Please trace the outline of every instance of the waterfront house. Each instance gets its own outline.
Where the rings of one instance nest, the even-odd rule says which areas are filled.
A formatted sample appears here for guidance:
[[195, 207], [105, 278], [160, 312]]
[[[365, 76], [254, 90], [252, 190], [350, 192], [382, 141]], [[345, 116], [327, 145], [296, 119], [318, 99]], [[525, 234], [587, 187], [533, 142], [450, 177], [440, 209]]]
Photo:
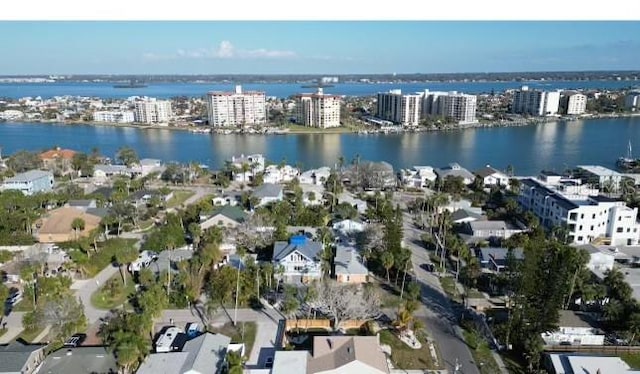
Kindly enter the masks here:
[[299, 170], [289, 165], [285, 165], [281, 167], [277, 165], [270, 165], [265, 168], [263, 176], [263, 183], [269, 183], [273, 184], [280, 183], [286, 183], [291, 181], [299, 175]]
[[484, 186], [492, 186], [509, 187], [509, 177], [505, 174], [489, 165], [475, 171], [475, 175], [481, 178]]
[[5, 179], [1, 186], [1, 190], [19, 190], [24, 194], [30, 196], [37, 193], [44, 192], [49, 192], [53, 190], [54, 182], [54, 177], [52, 172], [39, 170], [31, 170], [26, 172], [18, 174], [10, 178]]
[[257, 206], [265, 205], [269, 203], [283, 200], [283, 189], [282, 185], [266, 183], [256, 188], [251, 195], [259, 200]]
[[14, 341], [7, 345], [0, 346], [0, 374], [30, 374], [35, 373], [38, 367], [43, 360], [45, 356], [44, 350], [47, 345], [35, 344], [24, 344], [19, 341]]
[[[265, 168], [265, 159], [263, 155], [259, 154], [246, 155], [242, 154], [241, 156], [233, 156], [229, 162], [234, 169], [233, 174], [233, 179], [237, 182], [242, 182], [244, 183], [252, 181], [254, 177], [257, 173], [264, 172]], [[243, 172], [243, 167], [247, 168], [247, 172]]]
[[132, 168], [132, 172], [139, 175], [143, 177], [155, 172], [161, 173], [164, 169], [161, 160], [157, 159], [152, 159], [146, 158], [140, 160], [138, 164], [134, 165]]
[[248, 215], [240, 208], [236, 206], [232, 206], [226, 205], [206, 215], [205, 219], [200, 222], [200, 227], [204, 230], [214, 226], [232, 228], [236, 227], [244, 222], [248, 219]]
[[65, 175], [69, 173], [73, 172], [72, 163], [73, 158], [77, 152], [69, 149], [61, 149], [59, 147], [42, 153], [38, 156], [42, 161], [44, 168], [53, 172], [59, 173], [61, 175]]
[[324, 184], [328, 179], [331, 173], [331, 169], [328, 167], [320, 167], [322, 168], [308, 170], [300, 174], [299, 179], [300, 184], [320, 185], [324, 185]]
[[404, 186], [414, 188], [426, 188], [438, 178], [433, 168], [429, 166], [415, 166], [411, 169], [405, 169], [401, 171], [401, 178]]
[[88, 347], [61, 348], [48, 356], [47, 356], [39, 370], [38, 373], [55, 374], [90, 373], [117, 373], [119, 369], [114, 355], [108, 351], [106, 347], [96, 347], [92, 346]]
[[290, 238], [289, 242], [280, 241], [274, 242], [274, 249], [272, 261], [275, 268], [280, 267], [283, 269], [282, 278], [284, 282], [294, 284], [306, 283], [314, 279], [319, 279], [321, 276], [321, 259], [323, 248], [322, 243], [313, 241], [302, 235], [297, 235]]
[[338, 283], [358, 284], [367, 283], [368, 270], [366, 266], [362, 263], [362, 259], [355, 247], [348, 245], [341, 245], [339, 244], [336, 249], [336, 255], [334, 260], [335, 268], [335, 277]]
[[[225, 372], [226, 366], [226, 359], [227, 353], [231, 344], [231, 338], [222, 334], [215, 334], [207, 332], [185, 342], [178, 351], [156, 353], [150, 354], [140, 366], [136, 374], [190, 374], [221, 373]], [[160, 337], [168, 341], [164, 336]]]
[[107, 179], [117, 175], [120, 175], [130, 177], [133, 175], [133, 171], [125, 165], [95, 165], [94, 168], [93, 179], [99, 182], [103, 182]]
[[338, 204], [346, 203], [356, 208], [359, 214], [363, 214], [366, 213], [367, 207], [367, 202], [363, 200], [356, 198], [350, 193], [345, 191], [338, 195]]
[[475, 180], [475, 176], [470, 172], [466, 169], [462, 167], [457, 163], [452, 163], [445, 167], [435, 169], [435, 173], [439, 179], [444, 180], [449, 177], [458, 177], [462, 178], [464, 185], [470, 185]]

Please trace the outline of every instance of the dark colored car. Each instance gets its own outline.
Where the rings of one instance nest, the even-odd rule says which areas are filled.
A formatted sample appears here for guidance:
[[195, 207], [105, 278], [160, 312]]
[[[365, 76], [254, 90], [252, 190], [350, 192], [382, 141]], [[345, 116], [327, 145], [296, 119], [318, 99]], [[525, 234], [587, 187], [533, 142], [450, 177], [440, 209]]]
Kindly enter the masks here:
[[75, 347], [79, 346], [83, 343], [86, 338], [86, 334], [75, 334], [67, 340], [64, 344], [65, 347]]
[[429, 263], [424, 263], [419, 266], [424, 270], [428, 272], [433, 272], [435, 270], [435, 266], [433, 264]]

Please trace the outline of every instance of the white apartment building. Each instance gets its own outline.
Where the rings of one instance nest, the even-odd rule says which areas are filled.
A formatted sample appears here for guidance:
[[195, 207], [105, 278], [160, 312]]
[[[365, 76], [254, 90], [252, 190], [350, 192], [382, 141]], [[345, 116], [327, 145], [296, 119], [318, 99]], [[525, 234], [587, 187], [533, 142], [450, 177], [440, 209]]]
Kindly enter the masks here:
[[171, 102], [153, 99], [146, 99], [144, 100], [135, 102], [135, 122], [144, 123], [163, 123], [168, 122], [172, 115]]
[[468, 95], [454, 91], [448, 92], [432, 92], [425, 90], [422, 102], [422, 112], [423, 116], [441, 116], [453, 118], [460, 124], [476, 123], [477, 97], [474, 95]]
[[624, 202], [598, 195], [596, 190], [589, 188], [581, 188], [579, 181], [564, 179], [558, 176], [554, 176], [542, 180], [535, 178], [521, 179], [522, 184], [518, 201], [526, 209], [534, 213], [539, 219], [541, 224], [548, 228], [566, 225], [569, 231], [569, 242], [576, 244], [587, 244], [597, 238], [604, 238], [610, 240], [610, 245], [636, 245], [638, 241], [640, 224], [636, 221], [638, 210], [627, 207]]
[[296, 96], [296, 123], [309, 127], [323, 128], [340, 127], [340, 119], [341, 97], [334, 95], [327, 95], [323, 93], [322, 88], [318, 88], [317, 94], [300, 94]]
[[625, 96], [625, 109], [631, 110], [632, 111], [636, 111], [640, 106], [640, 92], [638, 91], [632, 91]]
[[587, 99], [586, 95], [579, 93], [575, 92], [571, 92], [566, 94], [562, 97], [562, 104], [563, 112], [568, 115], [578, 115], [582, 114], [586, 112]]
[[99, 122], [122, 123], [133, 123], [135, 120], [134, 111], [98, 111], [93, 113], [93, 117], [94, 121]]
[[376, 117], [381, 119], [390, 121], [403, 126], [417, 126], [419, 123], [421, 110], [422, 94], [404, 94], [399, 90], [391, 90], [387, 93], [378, 93], [377, 98], [377, 112]]
[[558, 113], [560, 97], [560, 92], [558, 91], [549, 92], [537, 90], [530, 90], [527, 86], [523, 86], [520, 90], [515, 90], [513, 98], [511, 112], [519, 114], [527, 114], [535, 116], [547, 116], [554, 115]]
[[224, 92], [216, 91], [207, 93], [207, 104], [209, 124], [215, 127], [231, 127], [249, 125], [257, 125], [266, 124], [267, 120], [266, 99], [265, 92], [251, 91], [242, 92], [242, 87], [237, 85], [234, 92]]

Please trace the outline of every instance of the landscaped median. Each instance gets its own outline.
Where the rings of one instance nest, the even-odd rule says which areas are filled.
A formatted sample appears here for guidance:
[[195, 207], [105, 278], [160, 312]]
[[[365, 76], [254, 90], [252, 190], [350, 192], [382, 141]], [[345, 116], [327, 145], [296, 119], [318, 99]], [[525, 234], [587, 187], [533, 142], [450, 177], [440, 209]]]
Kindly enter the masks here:
[[110, 279], [91, 295], [91, 304], [96, 308], [105, 310], [109, 310], [122, 305], [126, 302], [129, 296], [135, 293], [135, 285], [132, 279], [128, 279], [126, 286], [124, 284], [120, 273], [115, 273]]

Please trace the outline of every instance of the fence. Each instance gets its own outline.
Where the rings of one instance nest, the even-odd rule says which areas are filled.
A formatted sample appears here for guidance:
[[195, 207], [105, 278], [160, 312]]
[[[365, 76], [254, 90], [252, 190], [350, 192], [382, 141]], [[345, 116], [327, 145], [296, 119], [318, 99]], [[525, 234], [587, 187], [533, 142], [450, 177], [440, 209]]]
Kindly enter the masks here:
[[640, 353], [640, 346], [618, 346], [610, 345], [612, 346], [596, 345], [591, 346], [583, 345], [579, 346], [565, 345], [554, 345], [552, 346], [545, 346], [544, 349], [547, 352], [567, 352], [590, 353], [594, 353], [612, 355], [631, 354]]
[[[280, 346], [283, 347], [287, 345], [288, 341], [286, 334], [289, 331], [295, 329], [324, 329], [328, 331], [334, 327], [333, 321], [328, 319], [298, 319], [288, 320], [290, 319], [284, 321], [283, 327], [284, 331], [280, 334], [278, 338]], [[362, 327], [367, 321], [363, 320], [346, 320], [340, 323], [340, 328], [347, 330], [348, 329], [357, 329]]]

